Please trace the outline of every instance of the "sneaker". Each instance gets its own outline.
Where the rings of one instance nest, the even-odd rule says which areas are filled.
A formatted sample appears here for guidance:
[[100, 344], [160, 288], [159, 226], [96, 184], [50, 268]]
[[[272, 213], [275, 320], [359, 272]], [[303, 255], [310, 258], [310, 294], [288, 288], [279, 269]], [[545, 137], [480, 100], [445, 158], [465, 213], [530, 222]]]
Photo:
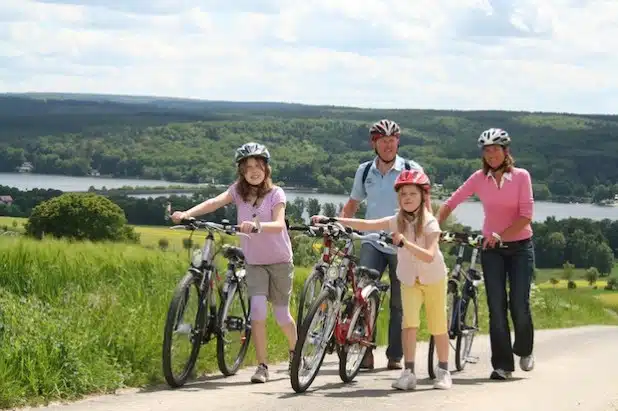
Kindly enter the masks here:
[[292, 375], [291, 374], [292, 363], [294, 358], [294, 351], [290, 349], [289, 354], [288, 368], [287, 370], [288, 374]]
[[533, 355], [531, 354], [532, 355], [521, 357], [520, 358], [520, 368], [524, 371], [529, 371], [533, 370], [535, 363], [535, 359]]
[[269, 378], [269, 374], [268, 367], [264, 364], [259, 364], [254, 374], [251, 378], [251, 382], [254, 383], [265, 383]]
[[400, 377], [392, 383], [392, 388], [400, 390], [414, 390], [416, 387], [416, 377], [414, 373], [409, 369], [404, 369]]
[[495, 380], [506, 380], [510, 378], [512, 374], [511, 372], [500, 369], [496, 369], [490, 374], [490, 379]]
[[452, 388], [452, 381], [450, 371], [437, 367], [435, 370], [435, 378], [433, 388], [438, 389], [442, 389], [444, 390]]

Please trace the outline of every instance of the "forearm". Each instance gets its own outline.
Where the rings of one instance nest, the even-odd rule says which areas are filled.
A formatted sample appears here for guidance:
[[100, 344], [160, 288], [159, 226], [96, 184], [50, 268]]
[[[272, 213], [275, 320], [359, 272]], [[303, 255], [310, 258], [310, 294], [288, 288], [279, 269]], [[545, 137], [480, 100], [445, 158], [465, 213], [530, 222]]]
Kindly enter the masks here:
[[186, 211], [189, 217], [198, 217], [210, 213], [214, 211], [218, 208], [217, 202], [213, 199], [209, 199], [193, 207]]
[[416, 257], [420, 260], [426, 263], [431, 263], [434, 258], [434, 253], [430, 250], [421, 247], [414, 243], [409, 241], [406, 239], [404, 243], [404, 248], [410, 252]]
[[445, 221], [446, 221], [452, 212], [451, 208], [448, 206], [444, 204], [442, 204], [439, 209], [437, 214], [438, 214], [437, 218], [438, 222], [440, 225]]
[[286, 225], [285, 226], [285, 221], [281, 222], [277, 221], [272, 221], [274, 222], [268, 222], [260, 223], [260, 228], [262, 232], [271, 233], [277, 233], [283, 231]]
[[341, 214], [340, 212], [340, 217], [347, 218], [352, 218], [356, 213], [358, 209], [358, 205], [354, 203], [350, 202], [348, 202], [342, 209]]
[[521, 216], [516, 220], [506, 229], [499, 234], [501, 238], [509, 238], [519, 232], [527, 226], [531, 221], [531, 219], [527, 217]]
[[363, 231], [375, 229], [375, 223], [371, 221], [362, 219], [352, 218], [341, 217], [337, 217], [337, 221], [343, 224], [359, 231]]

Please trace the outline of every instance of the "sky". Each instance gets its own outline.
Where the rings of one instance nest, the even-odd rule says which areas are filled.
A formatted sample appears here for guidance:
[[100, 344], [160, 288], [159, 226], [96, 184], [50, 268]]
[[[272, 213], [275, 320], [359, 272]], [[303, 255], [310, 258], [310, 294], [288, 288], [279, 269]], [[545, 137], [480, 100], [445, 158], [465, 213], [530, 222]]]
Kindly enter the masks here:
[[0, 0], [0, 92], [68, 92], [143, 95], [238, 101], [271, 101], [381, 108], [484, 109], [618, 114], [618, 55], [615, 51], [618, 34], [618, 1], [612, 0], [38, 0]]

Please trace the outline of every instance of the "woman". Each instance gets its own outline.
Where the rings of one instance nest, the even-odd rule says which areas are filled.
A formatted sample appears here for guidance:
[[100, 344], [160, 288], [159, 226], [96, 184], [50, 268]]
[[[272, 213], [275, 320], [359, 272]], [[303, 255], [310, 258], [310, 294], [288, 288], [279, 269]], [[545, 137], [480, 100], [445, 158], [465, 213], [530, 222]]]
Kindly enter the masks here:
[[[252, 383], [265, 383], [269, 378], [269, 370], [267, 364], [267, 343], [266, 332], [267, 300], [272, 303], [276, 321], [288, 340], [289, 354], [288, 371], [291, 364], [297, 337], [295, 323], [289, 309], [290, 298], [292, 290], [294, 270], [292, 248], [285, 221], [286, 196], [282, 188], [273, 185], [271, 178], [270, 155], [265, 146], [255, 143], [247, 143], [237, 149], [235, 159], [237, 164], [238, 178], [226, 191], [184, 212], [175, 212], [171, 218], [176, 223], [184, 219], [210, 213], [232, 202], [237, 205], [237, 218], [241, 233], [251, 234], [251, 238], [240, 237], [240, 242], [246, 261], [246, 277], [251, 304], [251, 323], [258, 367], [251, 379]], [[254, 228], [258, 229], [259, 233], [253, 233]]]
[[[530, 288], [534, 270], [534, 252], [532, 238], [533, 194], [530, 174], [527, 170], [515, 167], [509, 148], [511, 140], [507, 132], [501, 129], [492, 128], [483, 132], [478, 139], [478, 145], [482, 152], [482, 169], [475, 172], [441, 206], [438, 213], [438, 220], [441, 224], [459, 204], [474, 194], [481, 200], [484, 212], [483, 234], [485, 238], [482, 255], [482, 265], [489, 311], [490, 335], [493, 371], [490, 378], [497, 380], [509, 379], [514, 369], [514, 354], [520, 357], [520, 369], [530, 372], [534, 366], [533, 346], [534, 332], [529, 301]], [[512, 346], [507, 315], [508, 305], [515, 330], [515, 340]], [[507, 281], [510, 290], [507, 303]]]

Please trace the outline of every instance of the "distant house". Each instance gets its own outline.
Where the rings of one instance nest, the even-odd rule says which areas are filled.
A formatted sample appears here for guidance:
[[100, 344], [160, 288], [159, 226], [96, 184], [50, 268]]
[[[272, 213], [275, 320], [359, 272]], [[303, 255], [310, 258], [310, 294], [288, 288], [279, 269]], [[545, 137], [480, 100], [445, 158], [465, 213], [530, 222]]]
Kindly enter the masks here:
[[17, 167], [16, 170], [21, 173], [27, 173], [31, 172], [34, 168], [31, 162], [24, 162], [21, 166]]
[[11, 206], [13, 202], [13, 200], [12, 196], [8, 195], [2, 195], [4, 196], [0, 196], [0, 204]]

